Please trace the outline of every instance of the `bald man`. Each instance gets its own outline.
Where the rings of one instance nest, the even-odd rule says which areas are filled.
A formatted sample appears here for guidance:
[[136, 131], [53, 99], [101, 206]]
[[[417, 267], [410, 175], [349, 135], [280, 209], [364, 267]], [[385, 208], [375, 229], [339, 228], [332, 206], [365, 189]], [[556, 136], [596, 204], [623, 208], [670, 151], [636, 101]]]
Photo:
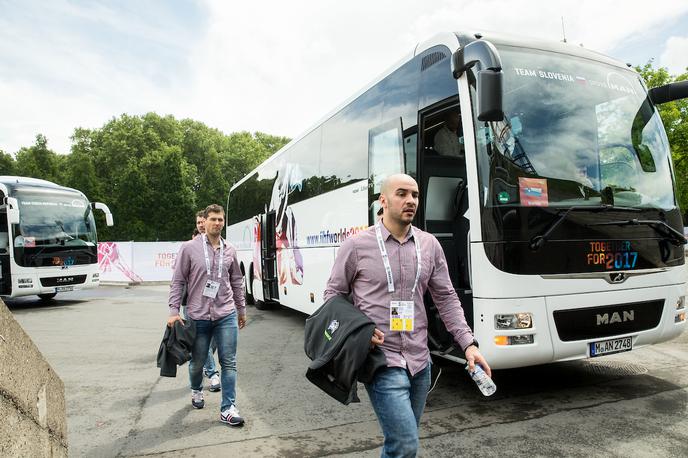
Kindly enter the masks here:
[[324, 295], [325, 302], [336, 295], [352, 296], [354, 305], [377, 324], [370, 345], [379, 345], [387, 358], [387, 367], [377, 371], [373, 380], [366, 388], [384, 435], [382, 456], [409, 457], [416, 455], [419, 443], [418, 429], [431, 381], [431, 363], [427, 340], [427, 319], [423, 296], [429, 291], [446, 327], [465, 354], [470, 370], [479, 363], [490, 376], [490, 367], [478, 349], [449, 276], [446, 259], [439, 243], [434, 236], [411, 225], [418, 207], [419, 199], [418, 185], [412, 177], [400, 174], [388, 177], [382, 184], [379, 200], [382, 210], [381, 218], [374, 226], [343, 242], [338, 252]]

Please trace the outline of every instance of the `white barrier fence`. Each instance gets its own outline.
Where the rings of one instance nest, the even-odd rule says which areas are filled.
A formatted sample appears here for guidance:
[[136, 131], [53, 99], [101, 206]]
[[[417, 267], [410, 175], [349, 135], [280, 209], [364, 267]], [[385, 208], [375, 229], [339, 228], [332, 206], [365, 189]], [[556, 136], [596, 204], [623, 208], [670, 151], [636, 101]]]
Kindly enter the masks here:
[[[143, 282], [153, 281], [167, 282], [171, 281], [173, 264], [182, 242], [99, 242], [98, 247], [98, 255], [101, 281], [108, 282]], [[685, 254], [688, 258], [688, 249]]]
[[173, 264], [182, 242], [99, 242], [98, 247], [98, 257], [101, 282], [163, 282], [171, 280]]

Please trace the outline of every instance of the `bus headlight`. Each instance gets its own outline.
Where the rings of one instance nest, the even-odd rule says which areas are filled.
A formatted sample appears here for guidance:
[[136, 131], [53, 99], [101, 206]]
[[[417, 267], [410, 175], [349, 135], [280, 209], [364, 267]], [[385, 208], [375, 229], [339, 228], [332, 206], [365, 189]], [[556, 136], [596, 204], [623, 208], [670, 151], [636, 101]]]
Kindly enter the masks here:
[[680, 296], [676, 304], [676, 310], [683, 310], [685, 307], [685, 296]]
[[532, 313], [517, 313], [515, 314], [505, 314], [495, 315], [495, 329], [527, 329], [532, 328]]

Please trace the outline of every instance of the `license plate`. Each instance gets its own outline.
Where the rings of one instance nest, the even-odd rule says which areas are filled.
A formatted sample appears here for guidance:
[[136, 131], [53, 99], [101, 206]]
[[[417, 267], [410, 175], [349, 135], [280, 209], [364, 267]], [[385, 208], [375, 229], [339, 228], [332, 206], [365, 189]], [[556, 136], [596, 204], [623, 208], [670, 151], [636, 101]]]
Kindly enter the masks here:
[[62, 292], [73, 291], [75, 287], [71, 286], [58, 286], [56, 287], [55, 288], [55, 292]]
[[612, 339], [590, 343], [590, 356], [593, 357], [616, 353], [632, 350], [632, 337], [626, 337], [622, 338]]

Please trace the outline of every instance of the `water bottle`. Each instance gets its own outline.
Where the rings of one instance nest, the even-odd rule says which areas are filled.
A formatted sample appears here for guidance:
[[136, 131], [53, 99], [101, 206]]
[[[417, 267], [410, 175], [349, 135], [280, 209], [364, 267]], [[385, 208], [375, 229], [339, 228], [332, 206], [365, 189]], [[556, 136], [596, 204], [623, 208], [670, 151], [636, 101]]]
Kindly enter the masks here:
[[482, 368], [479, 364], [475, 364], [475, 369], [472, 373], [467, 364], [466, 369], [471, 377], [475, 382], [483, 395], [486, 396], [490, 396], [496, 392], [496, 386], [492, 380]]

